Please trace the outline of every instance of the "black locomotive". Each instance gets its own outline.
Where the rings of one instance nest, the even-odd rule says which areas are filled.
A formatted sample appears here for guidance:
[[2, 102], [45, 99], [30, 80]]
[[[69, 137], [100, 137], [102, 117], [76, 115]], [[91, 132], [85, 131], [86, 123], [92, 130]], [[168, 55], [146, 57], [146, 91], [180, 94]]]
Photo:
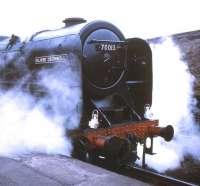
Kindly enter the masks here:
[[[88, 154], [93, 158], [101, 155], [108, 159], [117, 160], [122, 164], [133, 161], [137, 158], [137, 142], [145, 143], [146, 138], [150, 137], [153, 141], [153, 137], [160, 135], [169, 141], [173, 135], [173, 131], [172, 127], [168, 127], [164, 131], [157, 127], [157, 121], [153, 122], [144, 117], [145, 112], [145, 108], [150, 107], [152, 100], [152, 57], [151, 50], [147, 42], [138, 38], [134, 38], [126, 39], [119, 29], [110, 23], [103, 21], [95, 21], [88, 23], [83, 18], [70, 18], [64, 20], [65, 25], [62, 29], [41, 31], [36, 33], [26, 42], [21, 42], [19, 37], [12, 35], [11, 38], [0, 36], [1, 88], [6, 90], [15, 86], [17, 81], [24, 79], [20, 85], [25, 91], [39, 97], [44, 95], [47, 91], [40, 83], [40, 76], [37, 75], [44, 69], [51, 69], [58, 65], [62, 71], [59, 76], [64, 72], [63, 69], [70, 69], [70, 72], [66, 70], [65, 77], [76, 79], [72, 85], [78, 87], [81, 91], [80, 97], [81, 102], [81, 117], [79, 125], [81, 130], [70, 133], [74, 141], [74, 156], [82, 159], [87, 158]], [[152, 153], [152, 146], [150, 149], [144, 148], [145, 153]], [[111, 129], [110, 133], [106, 131], [98, 133], [104, 129]], [[118, 129], [123, 133], [112, 132]], [[137, 130], [144, 132], [140, 136]], [[93, 132], [97, 132], [97, 136], [93, 136]], [[135, 126], [136, 128], [129, 128], [129, 126]]]

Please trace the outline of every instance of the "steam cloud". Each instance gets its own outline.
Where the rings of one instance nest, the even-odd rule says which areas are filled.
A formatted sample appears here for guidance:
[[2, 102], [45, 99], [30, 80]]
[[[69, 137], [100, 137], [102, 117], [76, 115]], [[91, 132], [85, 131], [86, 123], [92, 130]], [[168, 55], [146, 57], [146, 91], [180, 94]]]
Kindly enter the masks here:
[[169, 142], [164, 142], [164, 140], [160, 138], [156, 138], [154, 141], [154, 150], [157, 154], [153, 156], [146, 156], [148, 166], [155, 169], [160, 172], [163, 172], [169, 169], [173, 169], [179, 167], [181, 162], [184, 158], [184, 156], [189, 155], [193, 156], [195, 158], [200, 160], [200, 134], [199, 129], [197, 124], [195, 124], [192, 112], [195, 106], [195, 101], [193, 97], [193, 87], [194, 77], [188, 72], [188, 68], [185, 62], [181, 60], [181, 52], [178, 47], [174, 44], [172, 39], [167, 38], [160, 43], [151, 45], [152, 49], [153, 57], [153, 70], [154, 74], [153, 97], [153, 102], [151, 110], [155, 119], [159, 119], [160, 126], [165, 126], [170, 124], [174, 126], [175, 131], [175, 135], [173, 140]]
[[[81, 113], [82, 96], [81, 89], [81, 76], [80, 71], [77, 70], [76, 66], [69, 66], [69, 64], [80, 64], [77, 57], [75, 55], [71, 55], [71, 63], [65, 62], [54, 64], [52, 68], [42, 69], [37, 74], [37, 83], [47, 91], [44, 96], [34, 96], [28, 91], [24, 89], [24, 85], [31, 79], [31, 71], [28, 70], [25, 64], [25, 57], [17, 57], [16, 55], [6, 54], [3, 56], [1, 53], [0, 66], [0, 70], [1, 72], [5, 71], [8, 65], [14, 65], [14, 71], [20, 70], [21, 78], [16, 81], [14, 86], [10, 89], [5, 89], [2, 83], [0, 87], [0, 155], [13, 157], [14, 156], [31, 153], [40, 153], [61, 154], [70, 155], [72, 148], [71, 142], [66, 136], [66, 129], [70, 129], [78, 127], [80, 121]], [[1, 77], [1, 81], [6, 80]], [[14, 75], [11, 70], [11, 76]]]

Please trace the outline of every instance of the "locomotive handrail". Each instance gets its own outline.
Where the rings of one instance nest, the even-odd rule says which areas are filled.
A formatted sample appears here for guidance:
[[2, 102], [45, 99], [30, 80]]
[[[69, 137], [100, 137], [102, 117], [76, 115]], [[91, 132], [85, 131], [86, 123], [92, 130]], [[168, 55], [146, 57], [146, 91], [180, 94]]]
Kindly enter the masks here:
[[126, 41], [121, 41], [107, 40], [99, 40], [93, 39], [89, 41], [88, 40], [88, 44], [97, 44], [102, 43], [106, 44], [104, 43], [108, 44], [106, 43], [113, 44], [119, 44], [123, 45], [121, 44], [126, 45], [129, 43]]

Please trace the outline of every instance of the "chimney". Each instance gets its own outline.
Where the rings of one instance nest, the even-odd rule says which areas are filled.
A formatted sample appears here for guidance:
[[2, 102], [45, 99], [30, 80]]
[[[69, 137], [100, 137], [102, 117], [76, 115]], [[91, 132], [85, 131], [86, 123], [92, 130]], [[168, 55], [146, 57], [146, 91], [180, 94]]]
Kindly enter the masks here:
[[67, 19], [63, 20], [63, 23], [65, 23], [65, 27], [67, 27], [78, 24], [85, 23], [86, 21], [86, 20], [82, 18], [75, 17], [73, 18], [65, 18]]

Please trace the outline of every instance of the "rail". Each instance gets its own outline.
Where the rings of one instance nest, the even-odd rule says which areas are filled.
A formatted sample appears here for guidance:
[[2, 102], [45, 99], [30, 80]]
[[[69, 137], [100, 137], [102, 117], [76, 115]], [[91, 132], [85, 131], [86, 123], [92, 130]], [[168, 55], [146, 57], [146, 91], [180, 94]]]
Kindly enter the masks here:
[[198, 186], [195, 184], [191, 183], [181, 180], [168, 176], [153, 172], [149, 170], [137, 167], [129, 166], [124, 170], [120, 171], [121, 174], [146, 182], [156, 186], [176, 186]]

